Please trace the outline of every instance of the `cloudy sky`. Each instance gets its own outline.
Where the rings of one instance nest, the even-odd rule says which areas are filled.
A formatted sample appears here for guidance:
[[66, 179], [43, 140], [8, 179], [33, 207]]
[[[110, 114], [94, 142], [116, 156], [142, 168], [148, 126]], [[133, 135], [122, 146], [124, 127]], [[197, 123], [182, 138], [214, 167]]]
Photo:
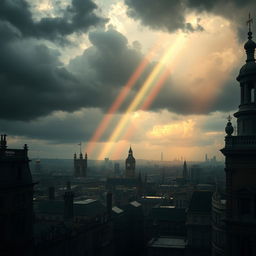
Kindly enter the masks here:
[[205, 153], [211, 156], [216, 155], [218, 159], [223, 159], [219, 151], [223, 145], [226, 117], [236, 111], [239, 103], [239, 86], [235, 79], [245, 60], [243, 45], [247, 37], [246, 21], [249, 11], [254, 18], [256, 2], [251, 0], [208, 0], [32, 0], [0, 0], [0, 131], [8, 134], [9, 147], [20, 147], [25, 143], [29, 144], [31, 158], [71, 158], [74, 152], [79, 152], [78, 142], [82, 141], [82, 150], [87, 152], [90, 159], [120, 159], [124, 158], [131, 144], [136, 158], [159, 160], [162, 152], [165, 160], [171, 160], [182, 156], [189, 160], [203, 160]]

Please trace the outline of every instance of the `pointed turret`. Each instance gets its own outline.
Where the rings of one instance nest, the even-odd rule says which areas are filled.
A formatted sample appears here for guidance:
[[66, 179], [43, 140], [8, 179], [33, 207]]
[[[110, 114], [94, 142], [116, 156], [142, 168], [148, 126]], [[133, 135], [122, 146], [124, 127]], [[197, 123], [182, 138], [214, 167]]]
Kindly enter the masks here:
[[183, 178], [185, 182], [188, 180], [188, 174], [187, 165], [186, 161], [184, 161], [183, 168]]

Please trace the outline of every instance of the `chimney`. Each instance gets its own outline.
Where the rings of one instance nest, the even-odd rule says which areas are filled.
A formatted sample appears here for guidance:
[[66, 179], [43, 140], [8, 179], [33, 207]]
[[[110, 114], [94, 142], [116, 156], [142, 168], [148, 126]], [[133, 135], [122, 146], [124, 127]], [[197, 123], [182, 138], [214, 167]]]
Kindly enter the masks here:
[[73, 191], [69, 190], [70, 191], [66, 191], [64, 195], [64, 219], [67, 220], [72, 220], [73, 218], [73, 201], [74, 195]]
[[109, 190], [109, 192], [107, 192], [106, 199], [107, 211], [108, 219], [111, 219], [112, 213], [112, 194]]
[[48, 199], [51, 200], [55, 200], [55, 188], [56, 187], [52, 186], [48, 188]]

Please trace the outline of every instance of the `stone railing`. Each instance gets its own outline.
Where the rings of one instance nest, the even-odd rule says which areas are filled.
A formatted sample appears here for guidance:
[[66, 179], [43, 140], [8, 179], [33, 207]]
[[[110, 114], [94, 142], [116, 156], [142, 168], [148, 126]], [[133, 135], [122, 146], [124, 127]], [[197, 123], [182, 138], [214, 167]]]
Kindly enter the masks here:
[[239, 147], [239, 148], [243, 147], [248, 148], [255, 147], [256, 149], [256, 136], [226, 136], [225, 139], [225, 146], [226, 148], [230, 148]]

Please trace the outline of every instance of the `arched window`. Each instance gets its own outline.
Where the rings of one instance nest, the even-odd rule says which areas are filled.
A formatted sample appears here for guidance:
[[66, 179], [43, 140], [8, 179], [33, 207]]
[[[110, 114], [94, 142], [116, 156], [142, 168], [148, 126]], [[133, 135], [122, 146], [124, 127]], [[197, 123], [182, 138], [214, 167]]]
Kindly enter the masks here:
[[251, 91], [251, 103], [255, 103], [255, 88], [252, 88]]

